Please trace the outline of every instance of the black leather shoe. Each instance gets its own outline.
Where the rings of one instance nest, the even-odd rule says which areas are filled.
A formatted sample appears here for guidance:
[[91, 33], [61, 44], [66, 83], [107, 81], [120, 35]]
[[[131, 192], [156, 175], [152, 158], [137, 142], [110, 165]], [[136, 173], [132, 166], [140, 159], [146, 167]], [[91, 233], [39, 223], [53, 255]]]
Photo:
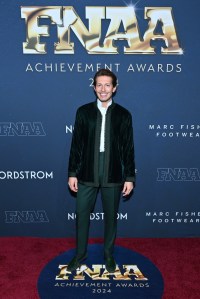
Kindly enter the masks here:
[[76, 256], [75, 255], [69, 263], [68, 262], [67, 270], [71, 272], [74, 271], [81, 266], [81, 262], [85, 260], [87, 257], [86, 255], [84, 256], [80, 258], [79, 258]]
[[114, 256], [108, 256], [110, 257], [106, 257], [105, 260], [105, 266], [107, 271], [111, 273], [113, 273], [115, 271], [116, 267], [116, 263], [113, 257]]

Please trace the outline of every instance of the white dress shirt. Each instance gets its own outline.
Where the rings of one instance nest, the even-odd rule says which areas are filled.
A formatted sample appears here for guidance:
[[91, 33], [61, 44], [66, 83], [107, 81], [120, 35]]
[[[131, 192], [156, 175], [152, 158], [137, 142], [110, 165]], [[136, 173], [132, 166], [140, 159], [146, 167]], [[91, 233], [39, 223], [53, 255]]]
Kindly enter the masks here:
[[100, 111], [102, 115], [102, 123], [101, 127], [100, 144], [100, 152], [104, 152], [105, 150], [105, 124], [106, 114], [108, 107], [112, 104], [112, 100], [109, 101], [107, 105], [107, 107], [103, 107], [102, 104], [102, 103], [98, 98], [97, 100], [97, 104], [98, 108]]

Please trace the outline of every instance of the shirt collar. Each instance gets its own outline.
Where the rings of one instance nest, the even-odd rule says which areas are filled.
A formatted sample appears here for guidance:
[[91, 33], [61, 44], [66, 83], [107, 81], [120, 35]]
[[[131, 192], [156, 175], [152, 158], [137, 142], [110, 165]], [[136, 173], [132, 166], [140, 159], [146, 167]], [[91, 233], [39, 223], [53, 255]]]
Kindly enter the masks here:
[[107, 107], [103, 107], [102, 104], [102, 103], [98, 98], [97, 101], [97, 105], [99, 109], [104, 108], [107, 109], [112, 103], [112, 99], [109, 101]]

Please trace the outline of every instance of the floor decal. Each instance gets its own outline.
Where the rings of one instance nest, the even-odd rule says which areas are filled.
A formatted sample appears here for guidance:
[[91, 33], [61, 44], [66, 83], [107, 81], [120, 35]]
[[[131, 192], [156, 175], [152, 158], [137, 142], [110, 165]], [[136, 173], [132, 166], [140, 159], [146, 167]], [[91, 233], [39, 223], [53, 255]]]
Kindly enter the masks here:
[[88, 245], [88, 257], [81, 265], [81, 267], [72, 273], [67, 271], [67, 265], [69, 261], [75, 254], [75, 249], [72, 249], [56, 257], [46, 265], [40, 274], [38, 281], [38, 292], [41, 299], [67, 299], [114, 298], [118, 298], [122, 299], [126, 298], [143, 299], [161, 299], [163, 294], [164, 284], [162, 276], [158, 269], [149, 259], [138, 253], [120, 246], [115, 246], [115, 251], [114, 255], [117, 265], [116, 271], [112, 273], [107, 272], [105, 268], [105, 263], [103, 257], [103, 244]]

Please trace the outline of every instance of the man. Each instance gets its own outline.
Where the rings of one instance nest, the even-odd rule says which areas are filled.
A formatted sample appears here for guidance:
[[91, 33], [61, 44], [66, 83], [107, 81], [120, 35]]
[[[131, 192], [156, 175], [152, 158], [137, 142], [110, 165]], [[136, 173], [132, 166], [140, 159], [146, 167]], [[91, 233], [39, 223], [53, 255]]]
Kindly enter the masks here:
[[87, 257], [87, 248], [90, 218], [90, 214], [93, 210], [99, 188], [101, 190], [103, 211], [104, 213], [104, 255], [106, 268], [108, 272], [114, 272], [116, 267], [116, 263], [113, 256], [113, 252], [117, 226], [117, 215], [121, 191], [122, 190], [123, 196], [128, 196], [134, 188], [135, 175], [132, 118], [130, 113], [124, 108], [114, 102], [112, 97], [116, 90], [117, 86], [117, 79], [114, 73], [106, 69], [101, 69], [94, 75], [94, 90], [97, 96], [97, 101], [83, 105], [77, 110], [69, 161], [69, 179], [68, 183], [70, 188], [73, 192], [77, 192], [76, 205], [76, 254], [72, 260], [68, 263], [68, 271], [72, 271], [78, 268], [83, 260]]

